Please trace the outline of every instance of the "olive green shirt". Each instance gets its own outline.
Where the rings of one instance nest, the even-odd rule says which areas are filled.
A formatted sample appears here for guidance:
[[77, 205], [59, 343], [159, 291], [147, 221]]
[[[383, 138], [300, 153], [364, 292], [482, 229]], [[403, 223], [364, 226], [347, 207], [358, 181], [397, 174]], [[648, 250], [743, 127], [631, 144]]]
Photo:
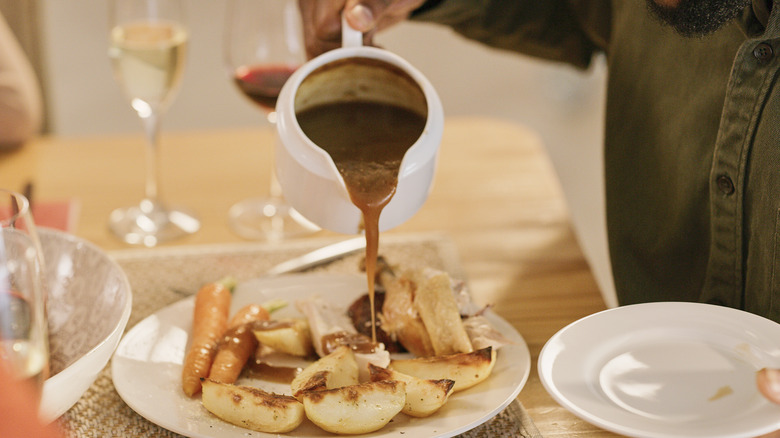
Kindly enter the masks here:
[[779, 82], [780, 60], [780, 0], [756, 0], [742, 15], [708, 37], [686, 38], [656, 21], [647, 10], [645, 0], [442, 0], [419, 10], [414, 18], [447, 24], [463, 35], [489, 45], [586, 68], [596, 52], [607, 54], [608, 78], [604, 154], [609, 251], [620, 305], [651, 301], [696, 301], [722, 304], [756, 313], [780, 322], [780, 87]]

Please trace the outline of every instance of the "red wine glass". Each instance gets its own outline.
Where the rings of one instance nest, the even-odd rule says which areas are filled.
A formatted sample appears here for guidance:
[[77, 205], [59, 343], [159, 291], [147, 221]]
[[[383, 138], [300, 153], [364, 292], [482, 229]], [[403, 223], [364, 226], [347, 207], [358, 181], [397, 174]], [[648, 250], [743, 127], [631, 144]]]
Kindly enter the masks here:
[[[306, 59], [297, 0], [229, 0], [225, 26], [225, 54], [228, 73], [240, 92], [247, 97], [251, 103], [263, 110], [269, 123], [274, 124], [276, 117], [274, 110], [279, 92], [287, 79]], [[280, 188], [272, 171], [270, 196], [243, 200], [232, 206], [229, 212], [229, 222], [232, 229], [242, 237], [255, 240], [280, 240], [310, 233], [319, 230], [285, 202]]]

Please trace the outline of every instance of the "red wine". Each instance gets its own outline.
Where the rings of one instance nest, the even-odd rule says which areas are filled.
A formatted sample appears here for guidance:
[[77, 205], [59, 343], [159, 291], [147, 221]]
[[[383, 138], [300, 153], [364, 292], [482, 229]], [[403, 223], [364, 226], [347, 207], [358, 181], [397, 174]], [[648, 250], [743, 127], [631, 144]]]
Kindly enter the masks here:
[[234, 77], [234, 81], [242, 92], [254, 102], [268, 110], [274, 110], [281, 88], [296, 68], [288, 66], [256, 66], [252, 67], [242, 67], [237, 69]]

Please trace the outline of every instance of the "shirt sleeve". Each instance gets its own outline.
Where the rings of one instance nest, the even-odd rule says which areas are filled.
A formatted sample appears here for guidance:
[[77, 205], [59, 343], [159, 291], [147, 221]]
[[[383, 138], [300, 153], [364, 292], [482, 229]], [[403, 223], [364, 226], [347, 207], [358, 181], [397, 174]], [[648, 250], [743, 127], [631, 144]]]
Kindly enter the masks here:
[[43, 107], [41, 93], [36, 76], [22, 49], [4, 18], [0, 14], [0, 149], [18, 146], [37, 133], [41, 126]]
[[586, 68], [595, 54], [606, 50], [610, 32], [611, 9], [609, 0], [429, 0], [411, 15], [414, 20], [432, 22], [448, 26], [463, 36], [496, 48], [508, 50], [548, 60], [565, 62], [580, 68]]

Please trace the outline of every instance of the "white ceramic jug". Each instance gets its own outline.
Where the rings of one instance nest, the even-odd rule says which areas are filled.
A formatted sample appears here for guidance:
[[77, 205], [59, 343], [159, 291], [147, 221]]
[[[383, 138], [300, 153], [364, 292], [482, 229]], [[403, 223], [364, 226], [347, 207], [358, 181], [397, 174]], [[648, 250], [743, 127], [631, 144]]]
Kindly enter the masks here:
[[[380, 215], [379, 230], [386, 230], [399, 225], [416, 213], [426, 200], [432, 184], [443, 127], [443, 110], [439, 97], [427, 79], [404, 59], [386, 50], [362, 45], [362, 34], [352, 29], [342, 19], [343, 35], [342, 47], [325, 53], [304, 64], [288, 79], [280, 93], [277, 103], [277, 138], [275, 155], [277, 176], [285, 198], [298, 212], [322, 228], [342, 233], [353, 234], [361, 232], [361, 212], [351, 201], [342, 178], [329, 154], [308, 139], [297, 122], [296, 113], [317, 104], [353, 99], [375, 101], [404, 106], [428, 117], [421, 135], [405, 154], [400, 167], [396, 193]], [[382, 61], [362, 62], [360, 58]]]

